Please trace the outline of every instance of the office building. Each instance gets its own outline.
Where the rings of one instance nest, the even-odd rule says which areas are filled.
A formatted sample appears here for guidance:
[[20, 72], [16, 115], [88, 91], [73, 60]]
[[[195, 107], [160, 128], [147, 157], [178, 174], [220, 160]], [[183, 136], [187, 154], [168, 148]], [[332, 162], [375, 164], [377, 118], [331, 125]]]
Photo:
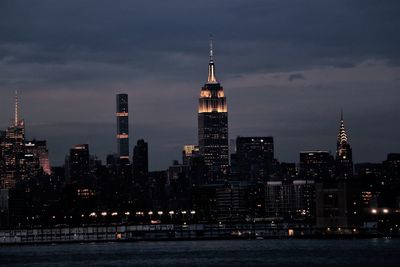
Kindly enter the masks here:
[[224, 94], [223, 88], [216, 78], [213, 54], [212, 42], [210, 42], [210, 56], [208, 70], [208, 77], [207, 81], [201, 90], [199, 101], [198, 116], [198, 142], [200, 154], [204, 157], [205, 164], [208, 169], [209, 180], [214, 181], [220, 181], [226, 179], [228, 172], [229, 163], [228, 128], [228, 116], [226, 98]]
[[306, 151], [300, 152], [300, 176], [302, 179], [313, 180], [317, 181], [331, 179], [334, 175], [334, 161], [332, 156], [329, 152], [325, 151], [315, 150], [317, 151]]
[[84, 184], [88, 180], [90, 172], [90, 163], [89, 144], [79, 144], [71, 148], [69, 155], [66, 159], [66, 177], [68, 183], [73, 183]]
[[272, 175], [273, 169], [274, 150], [273, 137], [237, 137], [236, 142], [236, 154], [232, 163], [232, 173], [238, 180], [253, 181], [255, 182], [260, 181], [267, 181], [271, 173]]
[[2, 137], [3, 141], [1, 143], [1, 158], [3, 159], [2, 168], [3, 169], [0, 173], [0, 187], [5, 189], [9, 188], [13, 188], [18, 180], [20, 179], [23, 172], [25, 141], [25, 124], [24, 120], [19, 118], [19, 105], [17, 91], [15, 94], [15, 108], [14, 106], [15, 115], [14, 119], [12, 123], [7, 129], [4, 136]]
[[47, 142], [44, 140], [37, 140], [36, 139], [29, 141], [25, 142], [25, 158], [31, 158], [38, 162], [39, 166], [43, 172], [44, 173], [48, 175], [51, 175], [51, 169], [49, 159], [49, 153], [47, 147]]
[[352, 151], [351, 147], [348, 141], [348, 136], [344, 126], [343, 114], [342, 112], [341, 117], [340, 126], [337, 141], [336, 159], [335, 166], [336, 167], [335, 172], [336, 177], [340, 179], [350, 179], [353, 175], [353, 170]]
[[189, 165], [190, 163], [190, 161], [194, 156], [199, 155], [199, 147], [196, 145], [184, 145], [182, 152], [182, 164], [185, 165]]
[[388, 184], [392, 184], [395, 183], [400, 184], [400, 153], [391, 153], [387, 155], [387, 159], [383, 162], [383, 171], [385, 179]]

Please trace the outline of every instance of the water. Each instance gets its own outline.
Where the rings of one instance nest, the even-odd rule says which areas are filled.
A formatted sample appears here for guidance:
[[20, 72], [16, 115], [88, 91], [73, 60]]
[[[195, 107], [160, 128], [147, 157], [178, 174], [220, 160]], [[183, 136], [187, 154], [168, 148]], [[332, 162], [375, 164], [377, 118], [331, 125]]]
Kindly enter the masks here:
[[282, 240], [240, 240], [208, 241], [179, 241], [157, 242], [109, 243], [37, 245], [9, 246], [0, 246], [0, 265], [5, 266], [149, 266], [243, 266], [373, 266], [400, 266], [400, 239], [333, 240], [299, 240], [286, 239]]

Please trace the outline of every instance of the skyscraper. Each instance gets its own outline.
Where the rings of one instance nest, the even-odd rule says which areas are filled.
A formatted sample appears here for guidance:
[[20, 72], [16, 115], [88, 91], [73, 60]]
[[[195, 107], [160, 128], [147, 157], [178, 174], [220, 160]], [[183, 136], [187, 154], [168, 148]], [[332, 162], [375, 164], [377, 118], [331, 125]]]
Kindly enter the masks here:
[[0, 186], [3, 188], [10, 188], [14, 187], [17, 180], [21, 178], [21, 173], [23, 169], [24, 159], [25, 128], [25, 124], [23, 119], [19, 119], [19, 105], [17, 92], [15, 92], [15, 108], [14, 106], [15, 115], [13, 123], [7, 128], [5, 135], [1, 144], [1, 150], [2, 154], [1, 157], [3, 158], [4, 164], [0, 179]]
[[352, 177], [353, 175], [353, 170], [352, 151], [351, 147], [348, 141], [348, 137], [344, 126], [343, 113], [341, 115], [340, 127], [337, 139], [336, 162], [336, 175], [337, 177], [347, 179]]
[[32, 158], [37, 161], [40, 167], [44, 173], [50, 175], [51, 171], [49, 159], [49, 153], [47, 147], [47, 142], [44, 140], [37, 140], [36, 139], [29, 141], [25, 142], [25, 157]]
[[116, 105], [117, 127], [117, 139], [118, 155], [119, 159], [125, 161], [129, 161], [129, 127], [128, 98], [128, 94], [117, 94], [116, 99]]
[[252, 181], [267, 181], [271, 173], [272, 175], [272, 168], [274, 156], [274, 150], [273, 137], [270, 136], [266, 137], [237, 137], [236, 142], [236, 154], [232, 155], [234, 159], [231, 163], [231, 174], [233, 178], [241, 180]]
[[79, 144], [71, 148], [69, 155], [66, 159], [66, 164], [67, 183], [83, 183], [88, 179], [90, 171], [90, 163], [89, 144]]
[[141, 139], [137, 141], [137, 145], [134, 147], [132, 163], [133, 163], [133, 180], [134, 178], [135, 183], [139, 184], [143, 186], [146, 185], [148, 178], [148, 143], [146, 142], [142, 139]]
[[199, 101], [198, 116], [198, 140], [200, 153], [203, 157], [209, 173], [209, 180], [212, 181], [223, 180], [226, 176], [228, 171], [229, 161], [228, 130], [228, 118], [226, 98], [224, 94], [223, 88], [216, 78], [213, 52], [212, 41], [210, 41], [210, 55], [208, 70], [208, 77], [207, 81], [201, 90]]
[[325, 181], [331, 179], [333, 175], [334, 164], [334, 160], [332, 156], [329, 152], [316, 150], [317, 151], [304, 151], [300, 152], [300, 177], [303, 179], [319, 181]]

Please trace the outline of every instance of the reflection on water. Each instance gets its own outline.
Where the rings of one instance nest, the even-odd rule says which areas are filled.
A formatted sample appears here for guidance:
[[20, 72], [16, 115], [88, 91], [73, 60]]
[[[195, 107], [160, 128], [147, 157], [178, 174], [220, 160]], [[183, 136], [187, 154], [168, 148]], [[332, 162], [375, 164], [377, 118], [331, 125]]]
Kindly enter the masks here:
[[90, 266], [170, 266], [185, 265], [210, 266], [252, 266], [257, 265], [280, 266], [400, 266], [400, 239], [333, 240], [294, 240], [285, 239], [281, 240], [238, 240], [216, 241], [188, 241], [113, 243], [69, 244], [43, 245], [0, 246], [0, 265], [13, 266], [79, 266], [83, 265]]

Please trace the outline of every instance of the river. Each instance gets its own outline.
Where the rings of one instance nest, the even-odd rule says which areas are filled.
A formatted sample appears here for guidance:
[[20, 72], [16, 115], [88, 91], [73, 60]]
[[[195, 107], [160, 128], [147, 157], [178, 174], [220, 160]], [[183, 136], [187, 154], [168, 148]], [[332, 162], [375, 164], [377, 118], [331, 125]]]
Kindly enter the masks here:
[[0, 246], [0, 265], [5, 266], [258, 266], [385, 266], [400, 266], [400, 239], [364, 239], [350, 240], [298, 239], [266, 239], [264, 240], [227, 240], [195, 241], [129, 242], [117, 242], [103, 243], [20, 245]]

